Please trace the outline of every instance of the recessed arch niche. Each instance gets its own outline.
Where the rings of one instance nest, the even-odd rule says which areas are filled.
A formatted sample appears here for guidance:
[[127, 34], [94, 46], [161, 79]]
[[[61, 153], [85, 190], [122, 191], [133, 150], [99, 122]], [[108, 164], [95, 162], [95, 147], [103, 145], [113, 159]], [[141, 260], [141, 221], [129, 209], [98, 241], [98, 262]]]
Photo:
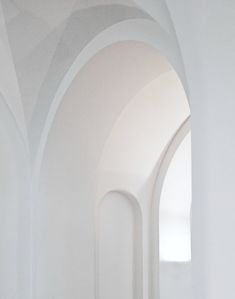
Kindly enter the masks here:
[[138, 203], [134, 196], [125, 192], [114, 191], [106, 194], [97, 207], [97, 230], [96, 263], [97, 267], [96, 272], [96, 299], [108, 299], [110, 298], [117, 299], [121, 298], [126, 299], [143, 299], [142, 260], [142, 217], [140, 208]]

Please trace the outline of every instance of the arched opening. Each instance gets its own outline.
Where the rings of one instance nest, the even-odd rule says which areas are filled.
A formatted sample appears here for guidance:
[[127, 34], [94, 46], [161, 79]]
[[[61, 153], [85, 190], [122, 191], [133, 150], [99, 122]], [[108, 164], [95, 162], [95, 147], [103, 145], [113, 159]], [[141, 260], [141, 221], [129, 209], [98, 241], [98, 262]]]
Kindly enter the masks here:
[[179, 262], [186, 262], [191, 260], [191, 240], [190, 221], [191, 199], [192, 195], [191, 188], [191, 134], [188, 133], [176, 150], [168, 168], [164, 181], [161, 194], [159, 214], [160, 232], [160, 261]]
[[[161, 163], [161, 159], [166, 147], [177, 129], [189, 115], [188, 103], [179, 77], [166, 58], [156, 49], [142, 42], [126, 41], [111, 45], [97, 53], [77, 74], [65, 94], [54, 119], [47, 140], [39, 176], [39, 187], [36, 212], [37, 239], [34, 244], [35, 252], [35, 275], [34, 286], [38, 291], [38, 298], [54, 296], [58, 299], [75, 295], [79, 297], [110, 296], [110, 291], [106, 289], [109, 285], [113, 285], [120, 297], [131, 297], [135, 298], [148, 297], [153, 298], [153, 290], [158, 292], [158, 249], [153, 253], [154, 240], [159, 236], [157, 230], [153, 231], [152, 199], [153, 187]], [[142, 245], [143, 249], [134, 264], [142, 271], [135, 269], [131, 276], [130, 265], [133, 259], [133, 240], [129, 237], [137, 227], [132, 225], [135, 218], [128, 200], [105, 200], [102, 212], [103, 252], [113, 231], [107, 231], [107, 222], [111, 217], [114, 222], [112, 228], [114, 232], [120, 229], [125, 232], [119, 243], [113, 243], [109, 253], [110, 261], [100, 256], [99, 268], [104, 274], [105, 279], [99, 273], [93, 276], [95, 260], [94, 235], [95, 237], [94, 211], [97, 206], [97, 199], [103, 198], [103, 194], [109, 194], [110, 190], [126, 190], [127, 193], [134, 194], [142, 215], [141, 230], [143, 234]], [[119, 273], [125, 269], [124, 280], [117, 281], [111, 272], [107, 274], [111, 264], [114, 265], [118, 261]], [[119, 216], [123, 215], [127, 224], [127, 230], [119, 226], [115, 210], [120, 211]], [[126, 242], [128, 246], [122, 246], [119, 252], [120, 256], [113, 254], [119, 245]], [[129, 261], [122, 267], [124, 256]], [[112, 279], [112, 283], [105, 284], [106, 279]], [[124, 248], [129, 248], [128, 252], [123, 253]], [[124, 197], [120, 194], [113, 197]], [[155, 202], [159, 203], [159, 197]]]
[[[158, 77], [145, 87], [132, 101], [125, 109], [114, 126], [109, 138], [104, 149], [100, 165], [99, 182], [98, 186], [101, 193], [110, 189], [119, 188], [131, 191], [138, 196], [143, 215], [144, 247], [144, 254], [143, 258], [144, 262], [143, 278], [144, 284], [144, 293], [149, 293], [152, 298], [159, 298], [162, 279], [169, 282], [171, 280], [172, 264], [169, 274], [161, 275], [162, 266], [159, 256], [159, 246], [163, 245], [162, 240], [159, 240], [159, 207], [162, 188], [167, 192], [168, 187], [164, 181], [166, 174], [175, 152], [179, 149], [179, 156], [184, 157], [180, 150], [182, 141], [187, 139], [187, 154], [190, 153], [191, 140], [185, 137], [189, 136], [190, 126], [190, 114], [187, 99], [184, 93], [183, 88], [174, 71], [171, 68], [170, 71]], [[191, 192], [190, 177], [185, 183], [187, 190]], [[181, 281], [185, 282], [189, 278], [183, 274]], [[178, 259], [184, 254], [179, 248]], [[179, 161], [178, 165], [185, 161], [186, 165], [190, 159], [183, 161]], [[181, 236], [174, 234], [172, 238], [178, 238]], [[152, 187], [154, 190], [154, 195], [152, 199]], [[185, 166], [181, 164], [181, 169]], [[181, 199], [184, 203], [185, 198]], [[187, 294], [186, 289], [184, 293]]]
[[160, 298], [167, 298], [171, 299], [176, 298], [188, 299], [192, 298], [191, 271], [191, 204], [192, 200], [191, 179], [191, 132], [189, 132], [180, 142], [170, 160], [163, 184], [161, 192], [159, 212], [159, 245], [160, 267]]

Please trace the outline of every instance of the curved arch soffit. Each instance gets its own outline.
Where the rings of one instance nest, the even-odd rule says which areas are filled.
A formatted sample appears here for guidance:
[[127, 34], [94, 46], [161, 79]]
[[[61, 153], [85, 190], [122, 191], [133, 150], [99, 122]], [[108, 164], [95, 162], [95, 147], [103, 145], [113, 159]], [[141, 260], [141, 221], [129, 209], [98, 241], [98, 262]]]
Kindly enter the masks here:
[[[47, 114], [44, 126], [41, 132], [39, 132], [39, 143], [37, 149], [33, 149], [33, 155], [35, 154], [33, 169], [33, 182], [36, 186], [39, 175], [45, 148], [51, 127], [56, 114], [65, 94], [75, 77], [90, 59], [103, 49], [111, 45], [119, 42], [132, 41], [142, 42], [155, 48], [162, 53], [174, 68], [184, 84], [185, 83], [183, 64], [181, 60], [181, 57], [178, 52], [178, 48], [174, 41], [170, 37], [156, 22], [140, 19], [135, 19], [121, 22], [110, 27], [102, 32], [91, 41], [82, 51], [78, 56], [66, 74], [57, 91]], [[187, 86], [183, 87], [187, 90]]]
[[[145, 89], [149, 87], [156, 78], [155, 78], [149, 82], [140, 89], [138, 91], [129, 101], [122, 110], [114, 123], [112, 128], [104, 144], [100, 157], [99, 163], [97, 168], [98, 172], [101, 167], [105, 154], [105, 150], [109, 141], [110, 137], [112, 136], [113, 132], [119, 123], [125, 113], [135, 102], [138, 95], [142, 93]], [[174, 137], [172, 137], [168, 143], [167, 146], [163, 145], [163, 152], [162, 154], [158, 156], [157, 161], [152, 165], [155, 165], [153, 172], [154, 176], [158, 176], [157, 175], [159, 169], [159, 165], [160, 165], [162, 161], [162, 157], [163, 157], [167, 147], [168, 147]], [[98, 197], [103, 197], [99, 195], [101, 194], [105, 194], [109, 191], [107, 189], [113, 189], [118, 190], [123, 187], [121, 187], [117, 184], [110, 186], [106, 189], [102, 189], [100, 190], [98, 186], [99, 186], [99, 181], [96, 187], [96, 191], [98, 195]], [[179, 131], [181, 127], [182, 126], [180, 126]], [[188, 120], [190, 117], [189, 115]], [[155, 178], [154, 183], [156, 180]], [[175, 131], [178, 132], [178, 130]], [[177, 73], [176, 74], [178, 77]]]
[[160, 165], [158, 169], [155, 181], [154, 189], [153, 194], [153, 200], [154, 202], [156, 198], [160, 199], [161, 191], [164, 180], [170, 164], [175, 153], [177, 149], [183, 140], [190, 131], [191, 126], [190, 125], [190, 115], [182, 124], [178, 129], [164, 150], [162, 155], [160, 159]]

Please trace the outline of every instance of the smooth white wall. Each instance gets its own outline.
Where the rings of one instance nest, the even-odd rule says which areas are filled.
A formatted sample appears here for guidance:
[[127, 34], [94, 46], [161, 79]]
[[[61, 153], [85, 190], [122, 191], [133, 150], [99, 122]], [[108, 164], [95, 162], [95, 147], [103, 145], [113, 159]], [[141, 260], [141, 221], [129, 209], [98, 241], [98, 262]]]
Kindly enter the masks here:
[[[233, 277], [233, 270], [235, 266], [234, 251], [235, 243], [232, 237], [234, 222], [234, 185], [233, 181], [235, 165], [234, 160], [234, 67], [235, 63], [234, 50], [234, 25], [235, 5], [233, 0], [200, 1], [186, 0], [176, 1], [172, 0], [162, 1], [137, 1], [145, 11], [149, 11], [167, 34], [160, 34], [159, 26], [153, 30], [147, 25], [143, 34], [146, 39], [151, 37], [161, 38], [161, 47], [174, 62], [180, 74], [187, 73], [184, 82], [190, 100], [192, 116], [193, 146], [193, 191], [194, 195], [193, 220], [193, 245], [195, 298], [204, 299], [231, 298], [235, 292]], [[63, 69], [60, 75], [64, 76], [68, 69], [64, 68], [71, 64], [81, 48], [76, 48], [71, 40], [80, 46], [87, 36], [86, 30], [83, 37], [70, 38], [61, 43], [61, 31], [52, 31], [60, 23], [63, 31], [64, 22], [73, 11], [73, 1], [60, 1], [59, 4], [52, 1], [33, 3], [29, 1], [17, 1], [15, 6], [4, 0], [4, 10], [2, 15], [1, 30], [4, 42], [11, 40], [8, 46], [11, 51], [6, 53], [6, 44], [1, 47], [2, 70], [8, 70], [1, 74], [2, 89], [11, 110], [15, 116], [18, 125], [21, 129], [26, 127], [21, 106], [25, 104], [24, 111], [30, 106], [30, 115], [34, 108], [31, 137], [37, 139], [33, 147], [37, 147], [40, 137], [37, 131], [41, 132], [45, 124], [45, 116], [50, 108], [48, 104], [52, 102], [58, 86], [52, 91], [51, 84], [59, 68]], [[89, 30], [91, 24], [93, 29], [113, 27], [114, 21], [102, 28], [103, 17], [98, 27], [96, 23], [98, 14], [92, 15], [92, 8], [87, 15], [85, 26], [80, 26]], [[82, 202], [81, 207], [88, 202], [82, 198], [89, 197], [87, 190], [83, 190], [85, 178], [84, 167], [77, 177], [80, 184], [78, 192]], [[43, 81], [48, 83], [50, 95], [37, 97]], [[88, 129], [87, 114], [80, 113], [81, 122], [77, 125], [83, 131]], [[128, 10], [130, 13], [127, 18], [138, 17], [152, 19], [140, 11]], [[58, 149], [63, 153], [62, 140], [51, 152], [52, 158]], [[81, 146], [85, 141], [79, 135], [71, 134], [73, 139], [78, 138]], [[58, 159], [52, 159], [51, 163], [57, 164], [64, 157], [62, 153]], [[24, 207], [22, 214], [28, 220], [29, 213]], [[80, 154], [80, 161], [86, 156], [86, 148]], [[118, 17], [114, 8], [110, 19]], [[37, 193], [32, 196], [31, 201], [42, 195]], [[27, 93], [35, 90], [34, 99]], [[119, 16], [125, 13], [125, 7], [121, 8]], [[18, 60], [21, 54], [25, 55], [23, 62]], [[53, 184], [60, 189], [60, 180]], [[61, 45], [59, 58], [55, 54]], [[113, 31], [115, 35], [119, 38], [120, 31]], [[138, 19], [138, 30], [143, 24]], [[133, 27], [137, 26], [137, 22], [130, 22]], [[96, 147], [92, 141], [88, 147]], [[95, 119], [95, 113], [90, 115], [92, 120]], [[172, 23], [166, 8], [168, 8], [172, 19]], [[147, 56], [140, 57], [144, 63]], [[18, 90], [24, 91], [21, 98]], [[88, 290], [88, 299], [93, 295]], [[85, 290], [92, 289], [91, 283]], [[62, 168], [65, 175], [68, 168]], [[125, 80], [120, 88], [127, 85]], [[41, 65], [43, 70], [37, 75]], [[10, 133], [11, 138], [15, 139], [14, 134]], [[102, 116], [97, 121], [102, 123]], [[64, 135], [69, 136], [69, 129]], [[13, 146], [18, 148], [18, 141]], [[94, 123], [92, 128], [97, 132]], [[52, 35], [55, 39], [50, 43]], [[69, 56], [69, 64], [65, 62]], [[54, 177], [59, 174], [55, 170]], [[75, 150], [81, 150], [78, 145]], [[41, 115], [39, 109], [44, 110]], [[68, 144], [66, 138], [63, 143]], [[118, 97], [114, 102], [119, 102]], [[23, 161], [20, 154], [19, 160]], [[53, 194], [53, 199], [58, 196]], [[13, 65], [17, 61], [19, 65]], [[50, 238], [44, 242], [50, 242]], [[106, 38], [102, 35], [101, 40]]]
[[30, 257], [31, 252], [30, 243], [31, 238], [30, 223], [30, 211], [31, 207], [29, 199], [29, 190], [30, 186], [29, 177], [29, 162], [27, 158], [27, 147], [24, 143], [22, 136], [17, 128], [13, 115], [11, 114], [2, 97], [0, 97], [0, 188], [0, 279], [0, 297], [6, 299], [14, 298], [19, 299], [23, 298], [30, 299], [31, 270]]
[[121, 298], [128, 299], [143, 298], [142, 289], [142, 221], [141, 212], [136, 199], [130, 198], [126, 195], [115, 192], [111, 192], [102, 199], [97, 210], [97, 248], [96, 257], [97, 273], [96, 271], [97, 288], [96, 298], [108, 299], [111, 298], [117, 299]]
[[192, 286], [192, 264], [189, 262], [160, 262], [160, 299], [173, 299], [177, 298], [184, 299], [193, 299]]
[[235, 248], [234, 231], [235, 220], [234, 215], [235, 204], [234, 199], [235, 190], [234, 179], [235, 162], [234, 155], [234, 132], [235, 124], [234, 111], [235, 107], [234, 100], [235, 46], [234, 38], [235, 26], [234, 20], [235, 12], [235, 2], [230, 0], [204, 1], [181, 1], [180, 5], [175, 1], [167, 0], [178, 38], [184, 62], [189, 89], [189, 98], [191, 106], [192, 118], [193, 203], [192, 212], [192, 239], [194, 299], [209, 299], [232, 298], [235, 293], [234, 275], [235, 261], [234, 252]]

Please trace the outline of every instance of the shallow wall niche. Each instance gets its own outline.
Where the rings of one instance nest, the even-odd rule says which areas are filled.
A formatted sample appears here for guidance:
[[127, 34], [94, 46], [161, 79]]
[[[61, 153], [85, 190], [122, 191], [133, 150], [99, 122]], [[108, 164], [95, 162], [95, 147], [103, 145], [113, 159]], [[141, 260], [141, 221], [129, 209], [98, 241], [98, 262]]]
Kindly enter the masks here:
[[143, 299], [142, 290], [142, 221], [140, 208], [135, 198], [127, 194], [119, 192], [109, 192], [102, 200], [97, 209], [97, 235], [96, 258], [96, 299]]

